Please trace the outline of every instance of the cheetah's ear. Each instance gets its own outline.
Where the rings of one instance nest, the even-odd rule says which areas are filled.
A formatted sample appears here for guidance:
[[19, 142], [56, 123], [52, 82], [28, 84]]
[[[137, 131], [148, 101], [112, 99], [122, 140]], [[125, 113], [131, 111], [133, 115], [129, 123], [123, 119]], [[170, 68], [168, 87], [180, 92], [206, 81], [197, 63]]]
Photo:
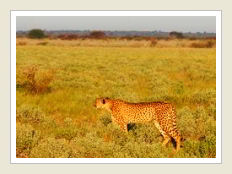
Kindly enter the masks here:
[[104, 100], [103, 98], [102, 103], [105, 104], [105, 99]]

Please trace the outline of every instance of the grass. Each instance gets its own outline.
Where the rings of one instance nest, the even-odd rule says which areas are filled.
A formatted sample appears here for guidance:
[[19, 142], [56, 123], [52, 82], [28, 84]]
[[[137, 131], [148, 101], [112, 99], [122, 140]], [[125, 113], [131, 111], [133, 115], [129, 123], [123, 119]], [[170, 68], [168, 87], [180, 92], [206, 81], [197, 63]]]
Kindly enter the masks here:
[[[101, 44], [108, 41], [93, 41], [94, 46], [87, 45], [85, 41], [40, 41], [25, 39], [19, 41], [27, 44], [17, 45], [17, 89], [16, 93], [17, 117], [17, 157], [37, 158], [42, 157], [69, 158], [109, 158], [171, 158], [175, 157], [184, 158], [216, 158], [216, 48], [193, 48], [178, 46], [179, 42], [169, 41], [158, 41], [154, 47], [150, 47], [150, 42], [142, 41], [148, 45], [132, 46], [132, 41], [123, 41], [124, 43], [113, 41], [107, 45]], [[128, 135], [120, 131], [117, 125], [112, 125], [109, 113], [102, 110], [96, 110], [92, 105], [97, 97], [119, 98], [129, 102], [166, 101], [173, 103], [176, 107], [178, 128], [182, 137], [180, 153], [172, 154], [172, 146], [170, 142], [167, 148], [161, 146], [163, 138], [152, 122], [146, 125], [140, 124], [131, 127]], [[31, 67], [35, 67], [34, 76], [34, 82], [26, 76], [32, 71]], [[75, 46], [76, 42], [81, 44]]]
[[137, 40], [131, 39], [133, 40], [119, 39], [106, 39], [102, 40], [94, 39], [84, 39], [86, 40], [78, 39], [72, 40], [50, 39], [46, 38], [44, 39], [40, 39], [36, 40], [36, 39], [21, 38], [17, 38], [16, 45], [19, 46], [24, 46], [28, 45], [33, 46], [37, 45], [46, 46], [60, 46], [64, 47], [68, 46], [77, 47], [135, 47], [133, 48], [140, 47], [146, 47], [167, 48], [214, 48], [216, 47], [215, 40], [210, 39], [192, 40], [185, 38], [187, 39], [171, 39], [167, 41], [167, 40], [162, 39], [158, 40], [159, 39], [143, 40]]

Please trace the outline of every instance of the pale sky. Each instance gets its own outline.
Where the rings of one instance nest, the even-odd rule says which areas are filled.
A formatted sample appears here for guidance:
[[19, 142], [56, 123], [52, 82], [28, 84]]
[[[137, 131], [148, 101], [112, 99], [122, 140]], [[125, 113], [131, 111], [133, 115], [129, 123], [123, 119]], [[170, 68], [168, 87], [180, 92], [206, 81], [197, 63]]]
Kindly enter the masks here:
[[37, 29], [50, 30], [113, 30], [111, 31], [119, 30], [123, 30], [127, 31], [131, 30], [142, 31], [163, 31], [168, 32], [172, 31], [187, 32], [211, 32], [216, 33], [216, 17], [206, 16], [160, 16], [151, 16], [139, 17], [135, 16], [131, 17], [125, 16], [126, 17], [110, 16], [105, 16], [101, 17], [97, 16], [84, 17], [76, 16], [68, 17], [60, 16], [18, 16], [16, 19], [16, 30], [29, 30], [37, 28]]

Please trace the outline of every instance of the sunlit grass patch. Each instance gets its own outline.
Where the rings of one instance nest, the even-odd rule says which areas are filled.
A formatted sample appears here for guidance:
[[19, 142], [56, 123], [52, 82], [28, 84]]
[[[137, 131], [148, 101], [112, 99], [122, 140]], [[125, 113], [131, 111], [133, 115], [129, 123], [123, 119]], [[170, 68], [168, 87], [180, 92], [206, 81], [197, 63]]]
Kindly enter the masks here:
[[[25, 154], [25, 156], [27, 156], [29, 155], [32, 148], [36, 146], [39, 140], [40, 136], [40, 132], [35, 130], [31, 125], [27, 124], [23, 124], [17, 123], [16, 128], [16, 147], [17, 151]], [[20, 154], [17, 155], [20, 157]]]
[[18, 78], [17, 79], [17, 85], [16, 83], [17, 88], [24, 89], [26, 89], [28, 93], [35, 94], [43, 94], [43, 93], [51, 91], [51, 89], [49, 86], [53, 79], [54, 79], [54, 75], [55, 73], [53, 70], [41, 71], [38, 72], [38, 68], [36, 66], [32, 65], [17, 71]]
[[[189, 44], [196, 41], [172, 41], [168, 42], [158, 41], [154, 47], [150, 47], [150, 42], [106, 41], [80, 41], [42, 40], [38, 42], [34, 40], [20, 40], [28, 44], [21, 46], [17, 45], [17, 85], [16, 98], [17, 112], [16, 116], [17, 122], [17, 157], [34, 157], [95, 158], [164, 158], [171, 157], [190, 158], [194, 157], [203, 158], [214, 158], [216, 154], [216, 53], [215, 48], [189, 48]], [[182, 139], [180, 152], [176, 155], [172, 154], [173, 145], [171, 141], [166, 148], [162, 146], [163, 138], [155, 127], [154, 123], [130, 125], [128, 134], [123, 133], [117, 125], [113, 124], [109, 113], [105, 111], [94, 108], [93, 103], [97, 97], [107, 97], [124, 100], [130, 102], [144, 102], [163, 101], [172, 103], [176, 107], [177, 115], [177, 126], [180, 131]], [[39, 42], [49, 42], [44, 45], [38, 45]]]
[[34, 158], [45, 158], [43, 157], [52, 158], [67, 158], [71, 156], [71, 149], [69, 146], [68, 142], [64, 139], [60, 139], [48, 138], [48, 139], [41, 141], [39, 145], [37, 147], [33, 148], [31, 152], [29, 157]]

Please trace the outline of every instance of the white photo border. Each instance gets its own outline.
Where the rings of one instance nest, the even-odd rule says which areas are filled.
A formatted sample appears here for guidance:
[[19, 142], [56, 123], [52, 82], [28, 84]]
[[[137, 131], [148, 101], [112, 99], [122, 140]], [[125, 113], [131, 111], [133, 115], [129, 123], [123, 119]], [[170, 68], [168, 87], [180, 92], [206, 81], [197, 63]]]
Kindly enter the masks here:
[[[179, 163], [183, 164], [188, 163], [222, 163], [222, 151], [221, 147], [222, 143], [222, 112], [221, 108], [222, 104], [222, 93], [221, 89], [222, 85], [222, 71], [221, 67], [222, 59], [221, 49], [222, 27], [221, 23], [222, 11], [218, 10], [212, 11], [200, 11], [195, 11], [11, 11], [11, 76], [11, 116], [10, 120], [11, 128], [11, 147], [10, 151], [11, 159], [11, 163], [77, 163], [94, 163], [98, 164], [117, 163], [121, 164], [124, 163], [143, 163], [147, 164], [152, 163]], [[216, 158], [16, 158], [16, 17], [19, 16], [84, 16], [149, 16], [216, 16], [216, 104]]]

